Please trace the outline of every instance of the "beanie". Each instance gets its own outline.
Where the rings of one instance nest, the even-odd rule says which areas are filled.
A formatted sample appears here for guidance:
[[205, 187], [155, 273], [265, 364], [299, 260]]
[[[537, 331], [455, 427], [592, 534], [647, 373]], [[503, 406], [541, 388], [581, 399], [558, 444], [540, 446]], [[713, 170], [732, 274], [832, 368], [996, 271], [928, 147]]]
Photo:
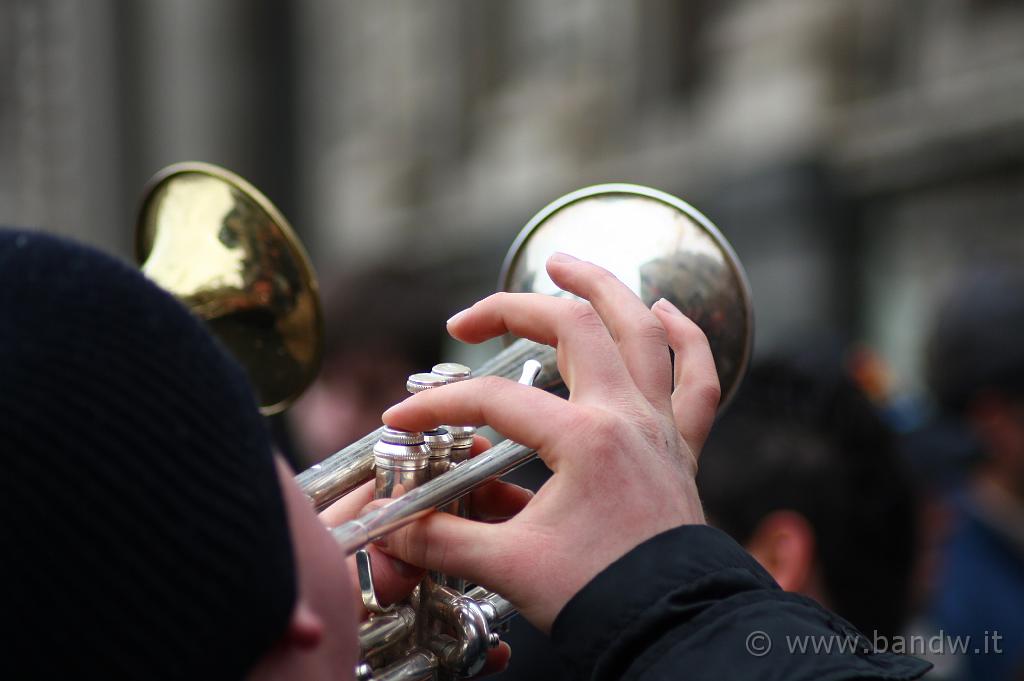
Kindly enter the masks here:
[[38, 233], [0, 229], [0, 619], [0, 675], [4, 678], [52, 678], [241, 679], [284, 632], [296, 599], [296, 576], [286, 514], [268, 437], [245, 374], [195, 316], [135, 269], [84, 245]]

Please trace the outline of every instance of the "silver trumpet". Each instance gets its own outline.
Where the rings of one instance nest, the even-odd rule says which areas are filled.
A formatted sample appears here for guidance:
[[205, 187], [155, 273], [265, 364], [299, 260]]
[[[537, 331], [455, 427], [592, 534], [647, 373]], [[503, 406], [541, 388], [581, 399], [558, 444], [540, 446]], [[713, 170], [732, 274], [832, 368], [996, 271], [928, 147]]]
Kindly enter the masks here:
[[[383, 609], [375, 596], [370, 555], [362, 548], [366, 543], [356, 526], [344, 525], [352, 534], [345, 538], [345, 529], [334, 533], [347, 553], [356, 552], [361, 594], [365, 608], [373, 614], [358, 632], [363, 662], [357, 670], [357, 679], [402, 678], [432, 678], [435, 671], [440, 678], [462, 678], [477, 673], [486, 661], [488, 651], [500, 642], [497, 631], [517, 612], [502, 596], [478, 587], [467, 591], [463, 580], [431, 572], [416, 589], [407, 603]], [[422, 434], [385, 428], [373, 451], [376, 471], [375, 499], [397, 497], [392, 505], [403, 506], [434, 484], [446, 497], [447, 503], [433, 503], [433, 497], [418, 502], [424, 513], [436, 508], [468, 517], [470, 509], [463, 503], [465, 497], [453, 491], [450, 480], [458, 471], [474, 467], [468, 456], [474, 428], [462, 426], [445, 426]], [[431, 372], [411, 375], [406, 383], [410, 394], [468, 378], [471, 370], [460, 364], [446, 363], [435, 366]], [[519, 382], [532, 385], [542, 369], [539, 361], [527, 360]]]
[[[730, 399], [746, 370], [752, 346], [753, 326], [751, 295], [744, 270], [728, 242], [707, 218], [679, 198], [650, 188], [627, 184], [607, 184], [584, 188], [560, 198], [543, 209], [522, 230], [508, 251], [499, 281], [499, 291], [560, 293], [545, 272], [546, 259], [558, 250], [602, 265], [627, 285], [649, 306], [663, 296], [699, 325], [707, 336], [716, 361], [724, 403]], [[373, 448], [383, 431], [379, 428], [299, 475], [296, 480], [320, 511], [373, 476]], [[499, 376], [515, 380], [526, 359], [538, 360], [543, 367], [536, 385], [552, 391], [562, 388], [554, 349], [519, 338], [473, 373], [477, 376]]]
[[[200, 315], [247, 369], [264, 414], [280, 412], [302, 392], [316, 374], [320, 356], [322, 318], [316, 281], [308, 258], [284, 217], [261, 193], [233, 173], [208, 164], [188, 163], [168, 167], [150, 181], [137, 224], [136, 252], [143, 271]], [[356, 670], [360, 681], [466, 678], [480, 671], [489, 649], [498, 644], [498, 631], [516, 612], [506, 599], [479, 586], [467, 589], [460, 579], [433, 573], [424, 579], [407, 601], [384, 609], [375, 598], [370, 560], [361, 547], [435, 510], [471, 515], [463, 498], [477, 487], [531, 460], [536, 452], [507, 440], [468, 460], [473, 428], [455, 423], [424, 434], [380, 428], [304, 472], [295, 479], [319, 511], [374, 476], [376, 498], [394, 498], [393, 502], [331, 531], [346, 553], [357, 553], [362, 600], [372, 614], [359, 631], [363, 661]], [[648, 305], [664, 296], [702, 328], [713, 351], [725, 405], [737, 389], [751, 355], [753, 328], [751, 298], [745, 274], [730, 245], [709, 220], [682, 200], [657, 190], [630, 184], [607, 184], [580, 189], [549, 204], [524, 227], [507, 253], [498, 285], [502, 291], [561, 294], [544, 271], [547, 258], [558, 250], [596, 263], [611, 271]], [[472, 374], [500, 376], [556, 391], [564, 389], [553, 348], [522, 339], [516, 340]], [[410, 377], [407, 386], [412, 393], [470, 377], [469, 368], [449, 363]]]

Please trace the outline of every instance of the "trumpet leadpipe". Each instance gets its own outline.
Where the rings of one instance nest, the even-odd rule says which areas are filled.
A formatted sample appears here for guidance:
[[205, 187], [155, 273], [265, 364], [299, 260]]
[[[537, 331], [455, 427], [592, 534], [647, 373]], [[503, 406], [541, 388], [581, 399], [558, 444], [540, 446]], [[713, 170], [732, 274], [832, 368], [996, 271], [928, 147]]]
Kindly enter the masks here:
[[374, 460], [373, 449], [384, 432], [384, 427], [382, 426], [296, 476], [297, 484], [312, 502], [315, 510], [321, 511], [374, 476]]

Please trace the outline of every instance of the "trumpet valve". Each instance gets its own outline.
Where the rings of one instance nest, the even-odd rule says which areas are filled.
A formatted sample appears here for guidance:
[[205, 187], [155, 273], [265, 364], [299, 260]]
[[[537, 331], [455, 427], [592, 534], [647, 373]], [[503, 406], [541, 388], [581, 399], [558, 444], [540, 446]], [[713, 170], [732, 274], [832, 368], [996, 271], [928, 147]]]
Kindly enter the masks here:
[[425, 442], [423, 433], [406, 431], [386, 427], [373, 450], [376, 473], [375, 498], [391, 498], [397, 494], [413, 489], [426, 482], [429, 470], [430, 449]]

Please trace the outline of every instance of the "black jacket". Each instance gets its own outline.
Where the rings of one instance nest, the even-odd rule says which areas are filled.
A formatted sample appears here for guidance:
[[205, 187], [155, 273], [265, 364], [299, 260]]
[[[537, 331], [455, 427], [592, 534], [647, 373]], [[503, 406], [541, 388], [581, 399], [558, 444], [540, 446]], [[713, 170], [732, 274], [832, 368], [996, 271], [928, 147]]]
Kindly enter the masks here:
[[832, 681], [851, 679], [916, 679], [925, 673], [931, 665], [912, 657], [872, 652], [872, 642], [841, 618], [804, 597], [782, 591], [753, 558], [724, 533], [706, 526], [683, 526], [650, 539], [604, 570], [567, 604], [554, 621], [552, 640], [575, 678], [597, 681], [724, 680], [770, 679]]

